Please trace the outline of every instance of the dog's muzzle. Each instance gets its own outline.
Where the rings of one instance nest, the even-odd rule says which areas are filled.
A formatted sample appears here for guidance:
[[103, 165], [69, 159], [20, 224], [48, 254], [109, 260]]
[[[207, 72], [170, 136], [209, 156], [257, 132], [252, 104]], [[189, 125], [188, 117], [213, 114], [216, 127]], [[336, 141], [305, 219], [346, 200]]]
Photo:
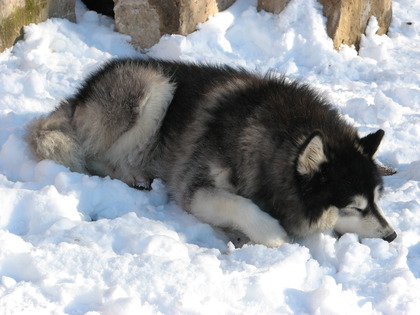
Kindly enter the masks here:
[[391, 242], [397, 237], [397, 233], [395, 232], [393, 232], [393, 233], [383, 238], [384, 240], [390, 243]]

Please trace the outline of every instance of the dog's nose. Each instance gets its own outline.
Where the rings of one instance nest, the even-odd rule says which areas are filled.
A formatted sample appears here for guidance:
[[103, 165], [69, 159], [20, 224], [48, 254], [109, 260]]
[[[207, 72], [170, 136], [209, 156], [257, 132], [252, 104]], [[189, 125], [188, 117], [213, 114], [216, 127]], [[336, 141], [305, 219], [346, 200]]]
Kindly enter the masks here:
[[391, 242], [397, 237], [397, 233], [395, 232], [393, 232], [393, 233], [383, 238], [384, 240], [390, 243]]

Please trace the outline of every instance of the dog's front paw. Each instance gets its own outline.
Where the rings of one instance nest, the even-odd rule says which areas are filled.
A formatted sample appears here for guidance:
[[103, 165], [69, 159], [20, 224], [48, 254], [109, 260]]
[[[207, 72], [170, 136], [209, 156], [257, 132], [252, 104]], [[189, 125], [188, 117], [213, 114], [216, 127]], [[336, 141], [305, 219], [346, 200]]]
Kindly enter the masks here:
[[288, 235], [276, 219], [273, 218], [269, 215], [267, 213], [261, 212], [259, 216], [259, 220], [254, 221], [255, 225], [249, 230], [248, 234], [253, 242], [267, 246], [267, 247], [276, 248], [289, 241]]
[[286, 238], [271, 238], [266, 241], [266, 242], [260, 244], [262, 244], [270, 248], [277, 248], [284, 244], [288, 242], [288, 239]]
[[153, 179], [151, 180], [138, 181], [133, 184], [132, 187], [139, 190], [144, 190], [148, 191], [152, 190], [152, 185]]
[[261, 236], [259, 240], [257, 238], [256, 242], [264, 245], [271, 248], [276, 248], [288, 242], [289, 240], [287, 233], [284, 230], [277, 222], [271, 226], [266, 226], [266, 228]]
[[153, 178], [149, 178], [140, 174], [138, 174], [132, 178], [132, 181], [130, 186], [136, 189], [140, 190], [144, 190], [148, 191], [152, 190], [152, 188]]

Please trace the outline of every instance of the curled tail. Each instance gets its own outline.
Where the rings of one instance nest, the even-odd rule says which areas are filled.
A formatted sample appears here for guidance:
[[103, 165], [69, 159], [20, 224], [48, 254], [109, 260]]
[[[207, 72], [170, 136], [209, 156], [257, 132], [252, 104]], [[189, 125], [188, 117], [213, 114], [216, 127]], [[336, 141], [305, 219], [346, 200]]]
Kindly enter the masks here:
[[31, 152], [40, 160], [49, 159], [68, 167], [73, 171], [78, 172], [87, 173], [84, 151], [73, 127], [71, 121], [72, 112], [67, 102], [62, 102], [54, 111], [47, 116], [39, 118], [28, 125], [26, 136], [26, 140], [29, 145]]
[[160, 69], [160, 64], [131, 59], [123, 59], [109, 62], [86, 80], [73, 98], [63, 101], [50, 115], [37, 119], [28, 126], [26, 140], [32, 152], [39, 160], [48, 159], [69, 167], [72, 171], [101, 176], [108, 176], [121, 180], [130, 185], [148, 187], [156, 172], [149, 167], [149, 161], [153, 159], [158, 142], [160, 129], [176, 88], [170, 77]]

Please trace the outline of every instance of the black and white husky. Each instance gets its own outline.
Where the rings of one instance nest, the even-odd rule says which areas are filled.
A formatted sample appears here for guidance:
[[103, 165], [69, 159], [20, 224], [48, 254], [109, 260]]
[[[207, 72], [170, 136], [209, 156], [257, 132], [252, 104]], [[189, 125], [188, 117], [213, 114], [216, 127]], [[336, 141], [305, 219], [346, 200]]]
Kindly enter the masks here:
[[261, 76], [226, 66], [214, 66], [136, 59], [113, 60], [89, 77], [73, 97], [63, 101], [50, 115], [34, 121], [28, 128], [27, 140], [32, 151], [38, 159], [51, 159], [67, 166], [74, 171], [120, 179], [129, 185], [149, 188], [153, 178], [161, 178], [166, 184], [171, 197], [183, 208], [209, 224], [241, 230], [254, 242], [277, 248], [290, 237], [304, 237], [321, 230], [333, 230], [340, 234], [356, 233], [361, 237], [380, 237], [390, 242], [396, 238], [396, 233], [383, 216], [376, 203], [383, 190], [381, 175], [373, 158], [385, 132], [381, 130], [360, 139], [355, 128], [346, 123], [332, 106], [307, 86], [269, 75]]

